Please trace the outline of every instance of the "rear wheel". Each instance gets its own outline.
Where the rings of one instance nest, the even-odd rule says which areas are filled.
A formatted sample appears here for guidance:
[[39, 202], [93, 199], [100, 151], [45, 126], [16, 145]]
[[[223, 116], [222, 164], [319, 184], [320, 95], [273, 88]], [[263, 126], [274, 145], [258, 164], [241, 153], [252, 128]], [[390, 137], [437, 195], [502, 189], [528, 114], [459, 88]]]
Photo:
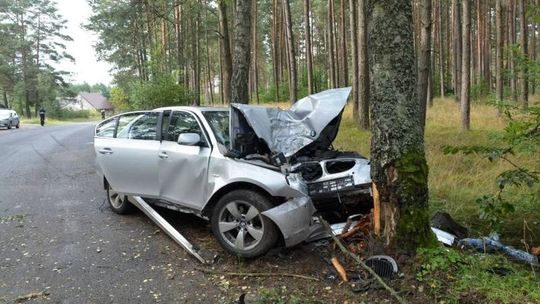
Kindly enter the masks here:
[[264, 254], [273, 247], [278, 239], [278, 230], [274, 223], [269, 219], [260, 213], [273, 207], [268, 198], [263, 195], [251, 190], [236, 190], [227, 194], [220, 199], [213, 210], [211, 221], [213, 232], [219, 242], [226, 250], [235, 255], [245, 258], [252, 258], [260, 256]]
[[110, 185], [107, 185], [107, 195], [108, 201], [110, 206], [113, 211], [114, 212], [118, 214], [126, 214], [130, 212], [133, 208], [133, 206], [128, 200], [127, 196], [118, 193], [111, 188]]

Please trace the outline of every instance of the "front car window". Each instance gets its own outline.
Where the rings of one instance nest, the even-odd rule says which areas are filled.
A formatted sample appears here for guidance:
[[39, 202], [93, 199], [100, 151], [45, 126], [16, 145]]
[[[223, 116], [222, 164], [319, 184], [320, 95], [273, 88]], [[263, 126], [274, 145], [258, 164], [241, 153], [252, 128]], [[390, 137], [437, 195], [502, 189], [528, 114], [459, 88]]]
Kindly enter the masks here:
[[229, 126], [229, 111], [203, 111], [203, 115], [209, 124], [213, 132], [218, 143], [227, 147], [228, 147], [230, 143]]
[[110, 119], [109, 119], [100, 123], [96, 128], [96, 133], [94, 134], [98, 137], [108, 137], [112, 138], [114, 136], [114, 132], [116, 127], [117, 118], [115, 117]]
[[157, 130], [157, 125], [159, 113], [155, 112], [148, 112], [144, 113], [132, 113], [120, 116], [119, 118], [117, 131], [116, 136], [118, 138], [134, 139], [145, 140], [156, 140]]
[[167, 132], [167, 141], [177, 141], [180, 134], [187, 133], [194, 133], [198, 134], [201, 138], [201, 142], [205, 143], [204, 135], [195, 116], [190, 113], [186, 112], [173, 112], [170, 118], [169, 124]]

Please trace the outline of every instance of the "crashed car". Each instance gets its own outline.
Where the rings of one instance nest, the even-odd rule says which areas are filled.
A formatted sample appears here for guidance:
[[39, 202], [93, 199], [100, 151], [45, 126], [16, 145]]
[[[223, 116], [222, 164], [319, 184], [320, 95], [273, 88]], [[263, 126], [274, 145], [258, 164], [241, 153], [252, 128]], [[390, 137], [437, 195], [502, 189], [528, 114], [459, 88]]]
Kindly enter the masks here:
[[151, 204], [179, 211], [192, 213], [210, 220], [213, 233], [224, 249], [236, 255], [247, 258], [263, 255], [280, 241], [284, 246], [293, 246], [309, 239], [320, 232], [320, 226], [314, 217], [315, 211], [323, 212], [330, 218], [343, 218], [370, 203], [370, 181], [369, 161], [357, 153], [335, 151], [331, 145], [337, 133], [350, 88], [327, 90], [304, 98], [288, 109], [281, 109], [238, 104], [233, 104], [228, 108], [198, 107], [171, 107], [121, 114], [103, 121], [96, 126], [94, 143], [98, 173], [102, 179], [112, 211], [125, 214], [131, 208], [130, 197], [139, 195]]

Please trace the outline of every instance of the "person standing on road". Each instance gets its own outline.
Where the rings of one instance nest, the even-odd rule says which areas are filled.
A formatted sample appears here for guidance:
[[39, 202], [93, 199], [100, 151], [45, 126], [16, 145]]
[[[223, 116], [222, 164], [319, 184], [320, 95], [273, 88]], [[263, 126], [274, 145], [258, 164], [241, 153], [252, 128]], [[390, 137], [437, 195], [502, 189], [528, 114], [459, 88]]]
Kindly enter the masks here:
[[101, 118], [104, 119], [105, 119], [105, 110], [102, 109], [101, 112]]
[[45, 120], [45, 113], [46, 113], [45, 109], [41, 106], [38, 113], [39, 113], [40, 118], [40, 122], [41, 126], [44, 126]]

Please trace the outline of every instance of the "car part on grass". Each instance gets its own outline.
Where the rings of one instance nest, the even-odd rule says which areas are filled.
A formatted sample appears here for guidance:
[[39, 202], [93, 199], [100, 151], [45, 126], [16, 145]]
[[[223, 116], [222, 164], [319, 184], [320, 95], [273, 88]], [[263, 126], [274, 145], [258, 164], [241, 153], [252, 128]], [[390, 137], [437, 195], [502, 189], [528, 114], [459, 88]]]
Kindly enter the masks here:
[[153, 221], [170, 236], [173, 240], [186, 250], [198, 260], [204, 264], [210, 264], [214, 262], [218, 254], [211, 253], [205, 250], [200, 249], [192, 244], [183, 236], [171, 225], [149, 205], [140, 197], [136, 196], [133, 196], [131, 202], [142, 211]]
[[453, 245], [456, 239], [456, 236], [452, 234], [437, 228], [433, 227], [431, 227], [431, 229], [436, 236], [438, 241], [446, 245], [451, 246]]
[[538, 257], [525, 251], [517, 249], [511, 246], [506, 246], [501, 243], [497, 234], [493, 233], [488, 237], [476, 238], [478, 239], [469, 238], [463, 239], [458, 242], [458, 244], [461, 248], [468, 247], [473, 248], [484, 253], [489, 252], [501, 252], [514, 259], [515, 260], [529, 264], [538, 265]]
[[469, 232], [467, 228], [457, 223], [448, 213], [437, 211], [431, 220], [431, 226], [451, 234], [457, 237], [457, 239], [462, 239], [468, 237]]
[[386, 278], [389, 279], [393, 277], [398, 271], [398, 267], [396, 261], [392, 257], [385, 255], [376, 255], [370, 257], [366, 259], [365, 264], [371, 268], [372, 268], [374, 272], [382, 278]]

